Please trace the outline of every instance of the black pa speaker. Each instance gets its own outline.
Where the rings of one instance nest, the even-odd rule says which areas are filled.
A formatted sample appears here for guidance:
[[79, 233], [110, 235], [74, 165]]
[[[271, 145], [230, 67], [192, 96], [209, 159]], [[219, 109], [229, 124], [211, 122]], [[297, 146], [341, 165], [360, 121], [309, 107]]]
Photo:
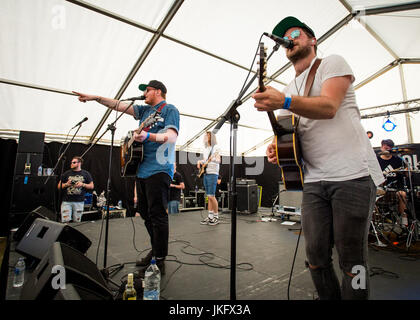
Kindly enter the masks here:
[[16, 251], [27, 257], [37, 261], [41, 260], [54, 242], [62, 242], [84, 254], [91, 245], [91, 241], [79, 231], [73, 228], [68, 225], [44, 219], [37, 218], [30, 227], [16, 247]]
[[44, 148], [44, 143], [45, 133], [41, 132], [21, 131], [20, 132], [19, 137], [19, 141], [17, 149], [17, 153], [36, 153], [43, 154]]
[[45, 219], [53, 221], [57, 220], [56, 219], [56, 214], [48, 209], [42, 206], [39, 206], [27, 215], [24, 220], [20, 227], [18, 229], [13, 236], [14, 241], [20, 241], [33, 223], [37, 218]]
[[21, 294], [21, 300], [113, 300], [112, 292], [108, 288], [106, 282], [101, 273], [93, 262], [80, 252], [69, 246], [63, 243], [55, 242], [51, 246], [40, 262], [25, 282]]
[[[248, 185], [243, 185], [237, 184], [236, 188], [237, 192], [237, 211], [249, 213], [256, 213], [258, 210], [258, 187], [256, 184]], [[232, 200], [230, 195], [228, 198], [228, 205], [230, 210], [232, 210]]]
[[[40, 206], [43, 206], [53, 211], [55, 202], [57, 181], [57, 176], [35, 176], [19, 175], [15, 176], [14, 175], [12, 196], [10, 210], [10, 227], [18, 227], [23, 221], [27, 213]], [[48, 178], [48, 183], [45, 182]]]
[[35, 176], [38, 175], [38, 169], [42, 164], [43, 158], [43, 154], [41, 153], [17, 153], [16, 155], [15, 168], [14, 175], [31, 175]]

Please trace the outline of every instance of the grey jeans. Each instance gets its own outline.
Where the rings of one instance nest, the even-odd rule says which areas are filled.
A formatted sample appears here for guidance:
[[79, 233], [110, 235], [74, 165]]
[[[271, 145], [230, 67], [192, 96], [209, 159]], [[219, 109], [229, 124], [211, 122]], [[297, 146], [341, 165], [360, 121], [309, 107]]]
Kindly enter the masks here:
[[[302, 209], [302, 225], [306, 246], [306, 253], [313, 282], [321, 300], [328, 299], [369, 299], [369, 277], [367, 259], [367, 239], [371, 218], [376, 196], [376, 187], [370, 176], [352, 180], [336, 182], [323, 181], [311, 183], [305, 183], [303, 192]], [[340, 268], [343, 272], [341, 288], [332, 264], [332, 249], [335, 244], [338, 255]], [[355, 266], [364, 268], [366, 275], [363, 286], [353, 286], [352, 281], [356, 274], [352, 271]]]

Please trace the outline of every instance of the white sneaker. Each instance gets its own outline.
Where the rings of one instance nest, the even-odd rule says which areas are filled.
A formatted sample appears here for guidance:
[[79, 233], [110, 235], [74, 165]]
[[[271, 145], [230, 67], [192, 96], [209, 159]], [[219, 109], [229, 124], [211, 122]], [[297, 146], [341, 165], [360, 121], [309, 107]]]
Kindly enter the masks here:
[[219, 218], [216, 216], [215, 215], [213, 219], [209, 219], [208, 224], [208, 225], [212, 225], [211, 226], [219, 224]]
[[210, 220], [210, 218], [208, 217], [206, 218], [200, 222], [200, 224], [205, 225], [207, 225]]

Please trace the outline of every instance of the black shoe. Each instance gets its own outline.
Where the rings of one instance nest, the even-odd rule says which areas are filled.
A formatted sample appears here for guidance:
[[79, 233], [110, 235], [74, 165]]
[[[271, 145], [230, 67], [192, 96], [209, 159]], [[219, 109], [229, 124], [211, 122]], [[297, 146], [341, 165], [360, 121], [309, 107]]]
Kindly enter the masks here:
[[149, 265], [152, 258], [152, 250], [150, 250], [150, 251], [145, 257], [140, 260], [136, 260], [136, 266], [147, 266]]

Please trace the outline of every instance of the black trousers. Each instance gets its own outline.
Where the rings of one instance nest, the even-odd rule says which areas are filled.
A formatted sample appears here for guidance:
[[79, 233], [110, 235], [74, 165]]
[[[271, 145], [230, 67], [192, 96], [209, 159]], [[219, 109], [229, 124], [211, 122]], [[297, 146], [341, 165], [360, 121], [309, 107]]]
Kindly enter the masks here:
[[168, 252], [169, 225], [168, 220], [168, 215], [167, 211], [168, 203], [169, 188], [171, 179], [169, 175], [165, 173], [158, 173], [145, 179], [139, 178], [136, 179], [136, 185], [140, 216], [144, 219], [145, 226], [150, 236], [152, 251], [155, 257], [163, 258], [167, 256]]

